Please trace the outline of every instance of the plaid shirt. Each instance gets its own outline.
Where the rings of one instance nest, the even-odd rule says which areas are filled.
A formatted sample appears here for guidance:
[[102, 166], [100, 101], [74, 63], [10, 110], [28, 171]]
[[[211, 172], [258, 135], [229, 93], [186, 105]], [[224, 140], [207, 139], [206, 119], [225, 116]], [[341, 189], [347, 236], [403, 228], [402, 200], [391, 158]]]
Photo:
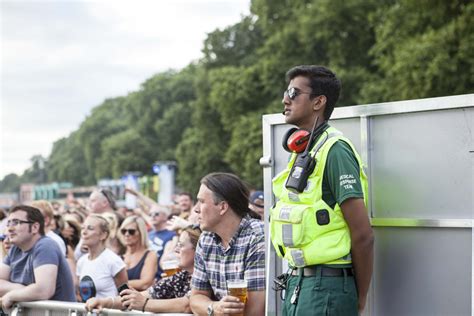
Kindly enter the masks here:
[[203, 232], [198, 243], [195, 256], [194, 272], [192, 278], [192, 288], [199, 290], [212, 290], [215, 299], [220, 300], [223, 296], [227, 295], [227, 289], [226, 280], [241, 279], [245, 278], [247, 282], [248, 291], [260, 291], [265, 290], [265, 255], [264, 232], [264, 225], [262, 221], [256, 220], [247, 216], [243, 218], [237, 231], [230, 241], [226, 250], [221, 243], [220, 237], [211, 232]]

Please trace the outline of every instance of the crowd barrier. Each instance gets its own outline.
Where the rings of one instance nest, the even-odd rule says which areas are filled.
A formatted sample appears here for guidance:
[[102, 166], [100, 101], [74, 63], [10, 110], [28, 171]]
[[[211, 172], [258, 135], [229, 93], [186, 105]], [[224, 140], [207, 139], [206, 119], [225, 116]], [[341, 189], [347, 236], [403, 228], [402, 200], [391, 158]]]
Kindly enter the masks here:
[[99, 313], [95, 311], [91, 312], [86, 312], [84, 303], [67, 302], [46, 300], [44, 301], [24, 302], [16, 304], [9, 312], [7, 315], [14, 316], [71, 316], [102, 315], [106, 316], [118, 315], [122, 316], [131, 315], [149, 315], [172, 316], [188, 316], [193, 314], [173, 313], [160, 313], [156, 314], [148, 312], [142, 312], [137, 310], [127, 311], [122, 311], [115, 309], [104, 309]]

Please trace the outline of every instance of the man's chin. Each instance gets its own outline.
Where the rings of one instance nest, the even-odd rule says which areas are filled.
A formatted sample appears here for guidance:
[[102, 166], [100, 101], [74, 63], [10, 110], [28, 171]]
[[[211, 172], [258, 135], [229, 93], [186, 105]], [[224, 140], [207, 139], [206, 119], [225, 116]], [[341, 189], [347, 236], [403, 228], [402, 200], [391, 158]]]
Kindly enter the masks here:
[[207, 225], [206, 225], [201, 221], [199, 221], [199, 226], [201, 230], [202, 231], [208, 230], [207, 229]]
[[285, 123], [293, 125], [296, 125], [294, 121], [291, 117], [290, 115], [285, 115], [284, 119], [285, 121]]

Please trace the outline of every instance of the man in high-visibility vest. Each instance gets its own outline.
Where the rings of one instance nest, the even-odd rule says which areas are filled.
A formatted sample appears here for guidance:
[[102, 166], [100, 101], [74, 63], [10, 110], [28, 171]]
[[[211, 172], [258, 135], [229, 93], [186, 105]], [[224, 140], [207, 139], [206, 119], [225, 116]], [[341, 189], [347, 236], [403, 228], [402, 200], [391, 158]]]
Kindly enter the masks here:
[[270, 227], [272, 242], [278, 255], [287, 260], [291, 269], [286, 278], [286, 294], [283, 306], [283, 315], [357, 315], [363, 311], [365, 306], [373, 268], [373, 234], [367, 212], [367, 181], [362, 162], [352, 143], [333, 127], [329, 126], [328, 122], [340, 93], [341, 84], [333, 72], [323, 66], [296, 66], [287, 72], [288, 88], [284, 93], [283, 98], [285, 122], [299, 127], [289, 130], [283, 140], [283, 146], [292, 153], [287, 168], [273, 179], [273, 191], [278, 202], [270, 211], [271, 220]]

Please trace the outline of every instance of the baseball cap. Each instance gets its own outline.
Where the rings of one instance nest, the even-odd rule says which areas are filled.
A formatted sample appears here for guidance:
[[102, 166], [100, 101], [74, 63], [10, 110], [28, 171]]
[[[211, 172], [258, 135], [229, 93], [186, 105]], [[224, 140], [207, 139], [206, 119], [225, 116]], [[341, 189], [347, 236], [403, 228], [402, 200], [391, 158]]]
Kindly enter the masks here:
[[[255, 191], [250, 195], [249, 202], [254, 205], [258, 207], [263, 207], [264, 194], [263, 191]], [[258, 203], [254, 203], [257, 201], [256, 200], [260, 200], [262, 201]]]

